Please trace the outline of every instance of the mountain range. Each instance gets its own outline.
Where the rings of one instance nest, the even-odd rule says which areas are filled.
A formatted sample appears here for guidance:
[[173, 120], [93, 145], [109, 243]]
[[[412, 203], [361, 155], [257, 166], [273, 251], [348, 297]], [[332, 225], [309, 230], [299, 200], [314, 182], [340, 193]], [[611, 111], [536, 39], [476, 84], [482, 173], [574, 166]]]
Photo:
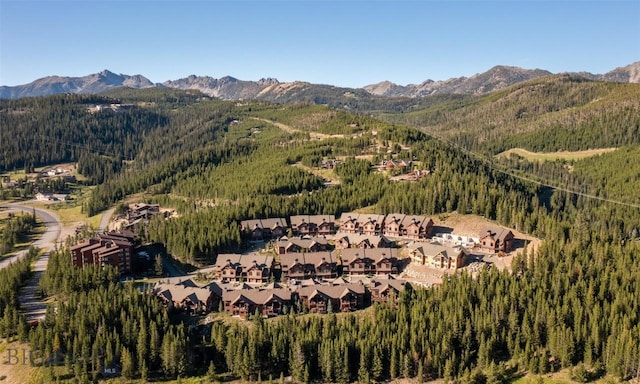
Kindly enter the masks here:
[[[181, 89], [196, 89], [210, 96], [228, 100], [249, 99], [261, 99], [278, 102], [303, 101], [322, 104], [324, 96], [337, 94], [348, 97], [349, 95], [395, 97], [419, 97], [448, 94], [482, 95], [524, 81], [553, 74], [549, 71], [538, 69], [526, 69], [510, 66], [496, 66], [487, 71], [468, 77], [459, 77], [441, 81], [427, 80], [419, 84], [409, 84], [405, 86], [386, 81], [359, 88], [345, 88], [299, 81], [293, 82], [281, 82], [273, 78], [264, 78], [257, 81], [240, 80], [230, 76], [226, 76], [218, 79], [207, 76], [198, 76], [192, 75], [185, 78], [155, 84], [142, 75], [134, 75], [116, 74], [107, 70], [82, 77], [71, 77], [51, 76], [39, 79], [25, 85], [0, 87], [0, 98], [16, 98], [40, 96], [61, 93], [98, 93], [118, 87], [142, 88], [155, 87], [167, 87]], [[580, 72], [575, 74], [591, 80], [640, 83], [640, 61], [626, 66], [617, 68], [604, 74], [593, 74], [586, 72]]]

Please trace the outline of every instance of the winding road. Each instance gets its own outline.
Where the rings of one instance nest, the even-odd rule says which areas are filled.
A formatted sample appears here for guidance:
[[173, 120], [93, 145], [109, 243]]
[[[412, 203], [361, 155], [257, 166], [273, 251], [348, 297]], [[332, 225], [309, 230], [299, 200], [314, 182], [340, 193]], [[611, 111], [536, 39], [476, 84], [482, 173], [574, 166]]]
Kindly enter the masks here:
[[[45, 251], [36, 261], [33, 268], [33, 275], [19, 293], [18, 300], [20, 303], [20, 310], [25, 316], [28, 322], [44, 318], [47, 306], [40, 298], [38, 294], [39, 290], [39, 282], [46, 269], [49, 257], [50, 251], [54, 249], [60, 237], [62, 226], [60, 219], [55, 213], [47, 210], [21, 205], [21, 203], [11, 203], [6, 206], [8, 212], [25, 212], [30, 213], [35, 212], [36, 216], [44, 222], [45, 228], [45, 232], [31, 245]], [[29, 249], [18, 252], [0, 261], [0, 269], [5, 268], [15, 261], [19, 260], [24, 257]]]
[[[6, 212], [21, 212], [32, 213], [35, 211], [36, 216], [42, 220], [45, 226], [45, 232], [31, 245], [45, 251], [46, 252], [54, 248], [59, 239], [62, 226], [60, 219], [56, 214], [50, 211], [29, 206], [25, 206], [20, 203], [9, 203], [4, 206]], [[26, 255], [28, 248], [17, 252], [13, 255], [3, 258], [0, 262], [0, 269], [5, 268], [13, 262], [20, 260]], [[46, 269], [46, 262], [43, 267]]]

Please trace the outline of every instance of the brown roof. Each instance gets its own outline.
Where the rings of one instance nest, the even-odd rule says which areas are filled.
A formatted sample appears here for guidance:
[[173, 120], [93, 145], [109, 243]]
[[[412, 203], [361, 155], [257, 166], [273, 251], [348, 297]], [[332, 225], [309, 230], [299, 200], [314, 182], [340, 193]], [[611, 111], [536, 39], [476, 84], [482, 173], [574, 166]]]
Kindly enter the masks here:
[[497, 239], [502, 241], [509, 237], [513, 237], [512, 231], [507, 228], [499, 227], [485, 227], [479, 234], [480, 239], [484, 238], [488, 236], [492, 237], [493, 239]]
[[289, 268], [295, 264], [295, 260], [298, 260], [298, 263], [303, 264], [310, 264], [316, 266], [320, 266], [323, 262], [331, 263], [335, 263], [335, 259], [331, 252], [308, 252], [304, 253], [292, 253], [280, 255], [280, 261], [281, 265], [289, 267]]
[[251, 268], [254, 264], [254, 262], [263, 267], [271, 268], [273, 261], [273, 256], [256, 254], [247, 255], [235, 254], [219, 254], [216, 261], [215, 266], [219, 269], [223, 268], [228, 265], [228, 263], [236, 267], [241, 267], [245, 269]]
[[328, 298], [337, 299], [342, 297], [350, 292], [362, 295], [365, 293], [365, 288], [362, 284], [352, 283], [346, 283], [348, 284], [330, 285], [319, 284], [302, 287], [298, 290], [298, 295], [306, 297], [311, 297], [317, 294], [319, 294]]
[[277, 247], [286, 247], [290, 244], [296, 245], [304, 249], [308, 249], [315, 243], [323, 245], [327, 245], [328, 241], [325, 237], [321, 237], [315, 236], [317, 237], [302, 237], [304, 238], [297, 237], [293, 237], [289, 238], [285, 237], [280, 238], [277, 242]]
[[459, 255], [460, 253], [465, 251], [460, 247], [451, 247], [446, 245], [442, 245], [437, 243], [415, 242], [407, 246], [408, 249], [418, 250], [424, 255], [428, 257], [432, 257], [441, 254], [448, 258]]
[[382, 235], [375, 235], [353, 234], [339, 233], [334, 236], [335, 241], [339, 241], [344, 239], [350, 244], [360, 244], [363, 242], [367, 242], [373, 246], [376, 247], [382, 243], [383, 241], [387, 243], [392, 242], [386, 236]]
[[283, 218], [270, 218], [266, 219], [261, 219], [262, 227], [264, 228], [268, 228], [273, 229], [279, 226], [285, 228], [287, 228], [287, 224], [285, 219]]
[[343, 263], [346, 264], [351, 262], [357, 258], [369, 258], [376, 262], [380, 261], [383, 257], [386, 258], [398, 258], [398, 249], [394, 248], [374, 248], [366, 249], [350, 248], [340, 250], [340, 255]]
[[359, 222], [361, 226], [366, 223], [368, 222], [372, 222], [377, 224], [381, 226], [384, 222], [385, 218], [385, 215], [377, 214], [360, 214], [358, 218], [358, 222]]
[[291, 291], [283, 288], [277, 288], [275, 289], [264, 290], [254, 289], [246, 289], [223, 292], [223, 301], [233, 303], [241, 299], [243, 299], [254, 304], [259, 305], [265, 304], [274, 298], [276, 298], [282, 301], [291, 301]]
[[403, 291], [408, 285], [410, 285], [407, 281], [398, 279], [390, 278], [374, 278], [371, 282], [372, 286], [377, 287], [381, 292], [389, 288], [393, 289], [399, 292]]
[[296, 215], [290, 217], [290, 222], [292, 226], [298, 226], [304, 222], [307, 223], [312, 223], [318, 225], [322, 224], [324, 222], [335, 222], [335, 217], [328, 215]]
[[71, 252], [72, 251], [80, 249], [88, 246], [91, 245], [89, 241], [87, 240], [85, 240], [75, 245], [70, 247]]
[[273, 229], [279, 226], [287, 229], [287, 224], [285, 218], [268, 218], [264, 219], [258, 219], [244, 220], [240, 222], [242, 230], [252, 230], [256, 228], [263, 229], [268, 228]]
[[341, 214], [340, 219], [339, 218], [340, 223], [344, 223], [348, 221], [355, 220], [357, 223], [358, 221], [359, 214], [358, 213], [350, 212], [345, 212]]
[[398, 222], [398, 225], [402, 223], [406, 215], [401, 213], [392, 213], [387, 215], [386, 215], [384, 223], [387, 225], [392, 223], [393, 222]]
[[198, 301], [205, 302], [207, 301], [213, 291], [206, 288], [187, 286], [176, 284], [169, 284], [159, 283], [154, 287], [153, 292], [175, 302], [181, 302], [187, 298], [189, 298], [192, 302], [197, 303]]
[[419, 226], [427, 226], [429, 222], [431, 219], [427, 217], [423, 216], [413, 215], [406, 215], [403, 220], [402, 223], [403, 227], [407, 227], [415, 223]]

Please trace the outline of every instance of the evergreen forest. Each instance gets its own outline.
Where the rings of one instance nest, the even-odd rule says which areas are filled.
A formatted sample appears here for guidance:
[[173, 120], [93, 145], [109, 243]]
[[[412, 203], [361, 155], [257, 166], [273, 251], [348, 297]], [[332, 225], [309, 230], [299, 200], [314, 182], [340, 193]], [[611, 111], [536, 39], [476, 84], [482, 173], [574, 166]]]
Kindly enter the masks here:
[[[407, 289], [397, 302], [379, 303], [362, 312], [320, 315], [293, 313], [267, 320], [259, 316], [241, 322], [222, 315], [198, 326], [133, 284], [121, 281], [115, 268], [75, 268], [70, 264], [69, 244], [53, 252], [40, 283], [43, 296], [55, 301], [43, 322], [30, 330], [20, 317], [14, 293], [28, 277], [28, 264], [18, 264], [1, 271], [0, 314], [1, 335], [22, 340], [44, 356], [61, 357], [59, 362], [77, 382], [97, 382], [104, 366], [118, 366], [123, 379], [162, 380], [199, 376], [213, 382], [232, 377], [244, 381], [279, 380], [289, 376], [296, 382], [380, 382], [402, 378], [480, 384], [507, 383], [524, 374], [541, 375], [570, 367], [575, 381], [586, 382], [606, 377], [618, 381], [637, 379], [640, 373], [640, 165], [640, 85], [589, 81], [566, 75], [557, 75], [522, 83], [486, 96], [427, 97], [419, 100], [402, 99], [372, 100], [356, 112], [327, 106], [328, 100], [289, 100], [281, 105], [262, 101], [224, 101], [173, 89], [113, 90], [101, 95], [65, 95], [0, 101], [0, 172], [75, 161], [91, 193], [81, 203], [84, 214], [95, 215], [134, 195], [176, 210], [176, 217], [152, 219], [145, 237], [161, 244], [179, 262], [200, 266], [214, 263], [218, 254], [242, 251], [239, 220], [309, 214], [337, 215], [346, 211], [397, 212], [419, 215], [474, 214], [542, 239], [539, 249], [526, 249], [513, 259], [510, 270], [489, 269], [474, 277], [467, 273], [452, 274], [440, 287]], [[540, 152], [617, 148], [604, 154], [575, 160], [535, 161], [519, 156], [494, 157], [511, 147]], [[394, 182], [374, 166], [391, 159], [411, 159], [417, 168], [431, 171], [415, 182]], [[86, 110], [97, 103], [131, 105], [127, 109], [90, 113]], [[45, 367], [47, 383], [60, 379], [58, 371]], [[340, 160], [332, 170], [320, 167], [326, 159]]]

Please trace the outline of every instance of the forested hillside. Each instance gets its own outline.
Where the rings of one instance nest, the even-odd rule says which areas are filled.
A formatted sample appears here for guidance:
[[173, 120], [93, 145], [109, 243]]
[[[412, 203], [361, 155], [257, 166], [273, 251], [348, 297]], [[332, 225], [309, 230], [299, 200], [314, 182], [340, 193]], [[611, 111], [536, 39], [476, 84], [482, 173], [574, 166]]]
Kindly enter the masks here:
[[525, 82], [485, 96], [447, 101], [423, 108], [419, 105], [410, 109], [403, 110], [398, 114], [382, 114], [386, 120], [408, 124], [445, 138], [469, 150], [484, 151], [495, 154], [510, 148], [520, 147], [533, 151], [579, 150], [597, 148], [611, 147], [640, 142], [640, 85], [591, 81], [575, 75], [555, 75]]
[[[121, 166], [94, 189], [82, 208], [92, 214], [112, 206], [127, 196], [142, 192], [147, 200], [177, 209], [177, 217], [151, 221], [148, 238], [164, 243], [172, 255], [187, 263], [210, 264], [220, 254], [241, 249], [238, 220], [304, 214], [333, 214], [365, 208], [382, 213], [400, 212], [425, 215], [453, 212], [477, 214], [544, 239], [537, 253], [517, 256], [510, 271], [487, 270], [474, 279], [465, 273], [450, 277], [440, 288], [407, 291], [397, 308], [392, 303], [378, 304], [364, 314], [309, 316], [294, 314], [267, 321], [256, 317], [249, 325], [222, 318], [206, 326], [185, 327], [180, 319], [146, 295], [119, 283], [113, 270], [73, 269], [67, 249], [53, 254], [41, 286], [46, 293], [61, 300], [60, 308], [29, 334], [32, 347], [45, 353], [58, 351], [84, 363], [68, 367], [73, 376], [89, 379], [97, 373], [99, 358], [120, 364], [124, 377], [171, 377], [209, 373], [209, 378], [227, 372], [246, 381], [292, 375], [297, 382], [371, 382], [397, 378], [454, 379], [467, 383], [501, 383], [523, 373], [540, 374], [578, 365], [585, 381], [609, 374], [618, 379], [631, 379], [640, 371], [640, 267], [639, 250], [640, 209], [630, 204], [623, 205], [538, 184], [528, 180], [546, 176], [574, 187], [622, 198], [637, 184], [636, 147], [631, 146], [573, 164], [569, 172], [564, 163], [531, 164], [514, 157], [496, 163], [431, 137], [420, 130], [322, 106], [269, 104], [264, 102], [224, 102], [193, 93], [152, 89], [114, 91], [109, 100], [135, 105], [128, 113], [157, 118], [154, 124], [128, 122], [116, 113], [97, 132], [130, 132], [108, 148]], [[615, 147], [632, 140], [637, 86], [613, 85], [560, 78], [541, 80], [480, 98], [441, 98], [425, 112], [406, 114], [410, 118], [423, 118], [447, 129], [489, 129], [481, 140], [454, 139], [480, 150], [498, 150], [486, 143], [499, 139], [499, 131], [520, 134], [558, 116], [566, 118], [576, 132]], [[393, 182], [372, 165], [391, 158], [411, 158], [418, 167], [431, 172], [416, 182]], [[23, 100], [24, 121], [39, 103], [54, 111], [67, 109], [65, 97]], [[16, 148], [7, 146], [5, 157], [28, 163]], [[340, 160], [334, 169], [320, 169], [319, 164], [326, 159]], [[16, 119], [16, 106], [2, 111]], [[24, 141], [24, 154], [38, 152]], [[68, 110], [84, 111], [82, 100]], [[526, 107], [519, 119], [511, 114]], [[85, 141], [79, 133], [71, 144]], [[617, 166], [594, 170], [605, 163]], [[27, 138], [29, 130], [15, 129]], [[604, 139], [596, 130], [610, 132]], [[582, 113], [584, 123], [574, 119]]]

